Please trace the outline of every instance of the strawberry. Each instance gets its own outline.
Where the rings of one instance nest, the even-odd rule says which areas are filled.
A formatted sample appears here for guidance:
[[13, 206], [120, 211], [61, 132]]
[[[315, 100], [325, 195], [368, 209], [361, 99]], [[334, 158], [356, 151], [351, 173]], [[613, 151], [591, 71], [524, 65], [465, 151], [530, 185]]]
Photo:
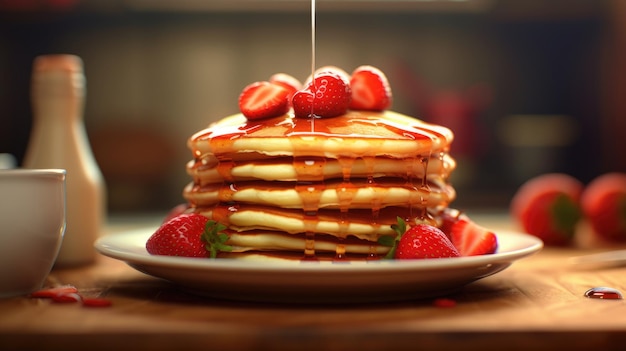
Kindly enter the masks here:
[[461, 219], [454, 223], [451, 229], [451, 242], [458, 250], [461, 256], [475, 256], [479, 255], [492, 254], [496, 252], [498, 244], [496, 235], [492, 232], [468, 219]]
[[511, 215], [522, 227], [527, 233], [537, 236], [547, 245], [563, 246], [572, 242], [577, 224], [583, 215], [579, 203], [583, 187], [582, 183], [569, 175], [560, 173], [549, 173], [532, 178], [522, 185], [513, 196], [510, 206]]
[[302, 84], [299, 80], [292, 76], [288, 74], [284, 73], [276, 73], [270, 77], [269, 82], [273, 84], [281, 86], [288, 90], [288, 98], [289, 104], [291, 104], [291, 100], [293, 96], [297, 91], [302, 89]]
[[52, 296], [51, 300], [56, 303], [71, 303], [82, 302], [82, 297], [80, 294], [76, 293], [65, 293], [67, 294], [63, 294]]
[[112, 306], [112, 301], [108, 299], [104, 298], [100, 298], [96, 297], [92, 298], [87, 298], [83, 297], [82, 301], [82, 305], [86, 307], [99, 307], [97, 308], [104, 307], [108, 307]]
[[181, 256], [186, 257], [207, 257], [216, 258], [218, 251], [228, 251], [233, 250], [231, 246], [224, 244], [228, 239], [228, 235], [222, 232], [227, 227], [196, 213], [189, 214], [182, 214], [162, 224], [148, 240], [146, 244], [146, 248], [149, 253], [153, 255]]
[[288, 112], [289, 108], [289, 101], [290, 91], [282, 86], [265, 81], [252, 83], [245, 87], [239, 97], [239, 104], [240, 110], [247, 119], [251, 120], [275, 117], [282, 115]]
[[74, 286], [70, 285], [63, 285], [61, 286], [53, 287], [49, 288], [41, 289], [31, 293], [30, 296], [34, 298], [53, 298], [64, 295], [69, 294], [73, 294], [78, 293], [78, 289]]
[[351, 75], [350, 83], [352, 90], [352, 101], [349, 108], [356, 110], [364, 110], [381, 111], [389, 108], [392, 103], [392, 95], [389, 83], [384, 73], [377, 68], [372, 66], [365, 65], [356, 68]]
[[397, 234], [392, 240], [387, 237], [382, 237], [378, 242], [392, 247], [385, 258], [406, 259], [423, 259], [432, 258], [459, 257], [460, 254], [443, 232], [439, 228], [425, 224], [418, 224], [407, 229], [405, 221], [399, 217], [397, 219], [398, 223], [391, 226]]
[[595, 234], [601, 238], [616, 242], [622, 242], [626, 241], [626, 174], [614, 172], [601, 175], [592, 180], [586, 187], [581, 196], [581, 203], [582, 209]]
[[441, 223], [440, 228], [446, 235], [450, 240], [451, 236], [451, 232], [453, 225], [462, 219], [470, 219], [467, 215], [461, 211], [451, 208], [446, 208], [440, 213]]
[[325, 73], [335, 74], [340, 76], [342, 80], [344, 80], [348, 82], [350, 81], [350, 75], [344, 70], [336, 66], [331, 65], [327, 65], [316, 69], [313, 73], [313, 75], [309, 75], [305, 81], [305, 86], [310, 84], [313, 76], [317, 77], [319, 75]]
[[304, 118], [311, 117], [332, 117], [346, 113], [351, 100], [351, 90], [349, 82], [341, 75], [337, 73], [328, 71], [318, 73], [313, 80], [304, 89], [295, 93], [292, 99], [292, 103], [294, 111], [296, 117]]

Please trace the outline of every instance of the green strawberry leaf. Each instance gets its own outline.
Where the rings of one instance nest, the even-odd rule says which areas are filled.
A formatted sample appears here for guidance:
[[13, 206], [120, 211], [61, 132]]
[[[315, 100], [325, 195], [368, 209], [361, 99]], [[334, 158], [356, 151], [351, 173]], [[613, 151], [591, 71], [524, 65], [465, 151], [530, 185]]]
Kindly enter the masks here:
[[208, 220], [203, 233], [200, 238], [207, 243], [205, 247], [210, 254], [210, 258], [215, 258], [219, 252], [224, 251], [228, 252], [232, 251], [232, 246], [225, 244], [229, 238], [228, 234], [222, 232], [228, 227], [222, 224], [212, 220]]
[[398, 216], [397, 219], [397, 224], [391, 225], [391, 228], [398, 234], [394, 237], [388, 236], [383, 236], [378, 239], [378, 243], [385, 246], [390, 246], [391, 248], [387, 254], [385, 255], [384, 259], [394, 259], [398, 243], [403, 234], [406, 232], [406, 222], [402, 218]]
[[556, 198], [552, 207], [552, 211], [556, 228], [567, 234], [570, 237], [574, 235], [576, 225], [582, 217], [582, 213], [580, 207], [572, 199], [565, 195], [561, 195]]

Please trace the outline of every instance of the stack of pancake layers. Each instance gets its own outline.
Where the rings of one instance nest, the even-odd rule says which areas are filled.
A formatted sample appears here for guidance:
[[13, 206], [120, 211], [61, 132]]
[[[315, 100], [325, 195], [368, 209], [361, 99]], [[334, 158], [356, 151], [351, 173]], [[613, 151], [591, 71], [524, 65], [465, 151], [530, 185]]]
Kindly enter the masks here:
[[389, 251], [389, 247], [379, 244], [379, 237], [397, 235], [391, 226], [401, 217], [409, 224], [424, 223], [441, 226], [440, 216], [456, 195], [448, 177], [457, 165], [448, 152], [454, 135], [449, 129], [394, 112], [350, 111], [343, 115], [331, 118], [299, 119], [290, 114], [270, 119], [250, 121], [240, 114], [227, 117], [194, 134], [187, 143], [194, 157], [187, 165], [187, 172], [194, 180], [182, 191], [192, 210], [225, 225], [233, 251], [229, 253], [223, 252], [217, 257], [256, 257], [314, 260], [363, 260], [379, 258]]

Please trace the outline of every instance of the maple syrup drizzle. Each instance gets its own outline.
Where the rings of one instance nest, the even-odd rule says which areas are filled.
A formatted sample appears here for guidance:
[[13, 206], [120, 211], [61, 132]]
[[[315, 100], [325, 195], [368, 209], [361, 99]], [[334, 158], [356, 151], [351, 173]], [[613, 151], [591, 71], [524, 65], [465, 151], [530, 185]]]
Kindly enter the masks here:
[[[315, 80], [316, 58], [316, 0], [311, 0], [311, 77], [312, 91], [315, 92], [317, 91]], [[311, 134], [315, 132], [315, 117], [313, 106], [316, 98], [316, 94], [313, 94], [312, 98], [311, 109], [309, 117], [310, 121], [310, 128]]]
[[[378, 136], [366, 134], [353, 134], [352, 130], [361, 130], [352, 127], [359, 124], [385, 128], [399, 139], [408, 139], [419, 145], [429, 145], [428, 155], [406, 155], [401, 162], [406, 164], [405, 187], [419, 193], [419, 201], [411, 200], [403, 217], [408, 224], [413, 220], [431, 220], [427, 207], [431, 190], [427, 179], [429, 162], [434, 148], [439, 148], [437, 143], [440, 139], [447, 145], [449, 136], [441, 133], [435, 128], [417, 123], [413, 125], [398, 125], [376, 117], [376, 113], [350, 111], [343, 117], [322, 119], [315, 116], [312, 103], [309, 118], [295, 118], [289, 114], [264, 120], [247, 121], [242, 125], [206, 129], [195, 134], [190, 140], [190, 146], [207, 141], [216, 161], [206, 161], [202, 151], [197, 147], [192, 147], [195, 159], [193, 167], [198, 169], [215, 167], [224, 181], [219, 187], [219, 204], [211, 206], [213, 219], [228, 226], [231, 215], [239, 211], [240, 206], [231, 200], [238, 189], [231, 172], [236, 165], [234, 143], [239, 139], [262, 131], [264, 137], [287, 137], [293, 151], [292, 164], [296, 172], [295, 188], [302, 203], [301, 215], [305, 230], [301, 234], [305, 240], [303, 260], [316, 261], [315, 242], [316, 228], [320, 218], [320, 197], [326, 186], [324, 169], [329, 158], [319, 146], [321, 142], [340, 140], [343, 150], [353, 150], [349, 154], [336, 156], [342, 171], [342, 182], [336, 189], [339, 202], [339, 230], [334, 261], [347, 261], [345, 241], [349, 234], [348, 230], [351, 220], [368, 221], [372, 226], [381, 227], [380, 215], [386, 190], [384, 186], [378, 184], [373, 173], [379, 148], [389, 136]], [[368, 217], [360, 210], [350, 211], [358, 186], [371, 186], [375, 193], [371, 205], [371, 213]], [[316, 97], [315, 75], [316, 65], [316, 0], [311, 0], [311, 56], [312, 102]], [[366, 181], [353, 179], [352, 167], [359, 157], [366, 164]], [[366, 260], [380, 259], [376, 245], [370, 245]], [[350, 146], [361, 143], [365, 139], [370, 146], [365, 150]], [[438, 156], [442, 162], [447, 151], [447, 147]], [[202, 188], [198, 180], [194, 178], [195, 188]], [[351, 134], [342, 135], [341, 130], [348, 130]], [[272, 212], [272, 208], [264, 208], [265, 212]], [[424, 176], [417, 175], [418, 169]], [[258, 188], [263, 184], [253, 184]]]
[[[313, 260], [317, 260], [315, 256], [315, 234], [314, 225], [317, 220], [317, 213], [319, 205], [319, 195], [315, 201], [318, 203], [314, 206], [311, 204], [306, 204], [307, 199], [303, 198], [303, 211], [305, 211], [305, 241], [304, 260], [310, 261]], [[311, 0], [311, 77], [312, 91], [316, 92], [315, 79], [315, 71], [316, 61], [315, 63], [316, 53], [315, 49], [316, 43], [315, 37], [316, 35], [316, 0]], [[310, 132], [315, 134], [315, 126], [314, 103], [317, 95], [314, 93], [312, 97], [311, 106], [311, 110], [309, 115], [310, 125]], [[296, 171], [298, 177], [306, 172]], [[300, 197], [303, 197], [301, 192], [299, 192]], [[311, 142], [311, 146], [316, 143]], [[301, 181], [299, 177], [297, 182]], [[299, 167], [295, 163], [294, 166]], [[295, 155], [294, 153], [294, 159], [296, 159]], [[310, 198], [308, 201], [312, 201]]]

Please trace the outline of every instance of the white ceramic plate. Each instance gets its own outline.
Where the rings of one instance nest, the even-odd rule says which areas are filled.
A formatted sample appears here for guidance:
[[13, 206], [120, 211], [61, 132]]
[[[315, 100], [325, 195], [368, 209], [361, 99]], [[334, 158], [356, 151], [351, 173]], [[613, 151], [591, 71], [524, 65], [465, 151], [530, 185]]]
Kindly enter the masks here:
[[207, 259], [155, 256], [146, 253], [145, 244], [153, 230], [143, 229], [101, 237], [94, 245], [101, 254], [123, 261], [139, 271], [174, 283], [190, 291], [210, 297], [234, 300], [309, 303], [335, 303], [386, 301], [433, 297], [451, 293], [472, 282], [503, 270], [519, 259], [539, 251], [543, 245], [541, 240], [529, 235], [511, 232], [498, 232], [499, 249], [497, 253], [483, 256], [419, 260], [386, 260], [367, 262], [334, 263], [330, 262], [285, 262], [224, 259]]

